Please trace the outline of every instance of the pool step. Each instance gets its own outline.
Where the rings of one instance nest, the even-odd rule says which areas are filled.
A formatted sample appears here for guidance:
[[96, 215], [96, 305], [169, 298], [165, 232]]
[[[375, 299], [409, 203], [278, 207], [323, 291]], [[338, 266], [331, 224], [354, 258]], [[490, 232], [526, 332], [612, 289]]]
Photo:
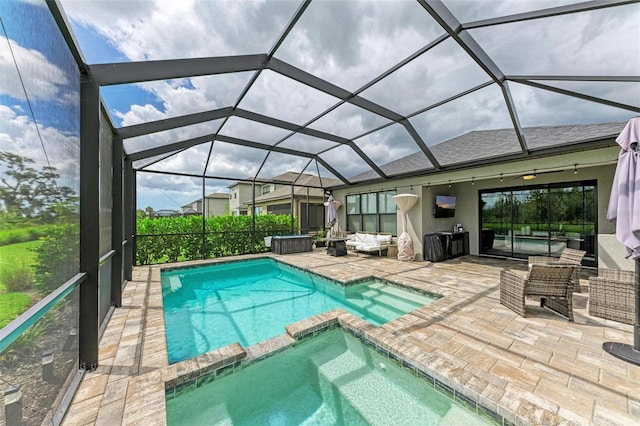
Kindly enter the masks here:
[[[339, 402], [334, 408], [339, 412], [338, 416], [343, 416], [344, 420], [353, 419], [355, 415], [363, 419], [365, 424], [378, 425], [401, 424], [438, 424], [442, 416], [422, 403], [416, 396], [394, 384], [386, 376], [386, 371], [379, 369], [372, 371], [362, 358], [351, 352], [347, 351], [331, 360], [314, 366], [318, 369], [319, 384], [325, 403]], [[311, 362], [317, 359], [312, 357]], [[350, 423], [357, 423], [352, 420]]]
[[366, 309], [370, 313], [384, 319], [382, 323], [419, 308], [420, 307], [431, 302], [431, 298], [416, 293], [412, 293], [402, 289], [380, 283], [375, 283], [366, 287], [362, 293], [356, 288], [347, 291], [347, 301], [363, 309]]
[[393, 295], [391, 295], [374, 290], [370, 290], [362, 294], [366, 300], [369, 300], [393, 310], [400, 312], [409, 312], [414, 310], [422, 306], [421, 304], [409, 301], [405, 299], [400, 299]]
[[410, 303], [418, 304], [421, 306], [429, 303], [434, 300], [429, 296], [405, 289], [394, 286], [381, 283], [376, 283], [369, 286], [379, 291], [393, 296], [401, 299], [410, 301]]

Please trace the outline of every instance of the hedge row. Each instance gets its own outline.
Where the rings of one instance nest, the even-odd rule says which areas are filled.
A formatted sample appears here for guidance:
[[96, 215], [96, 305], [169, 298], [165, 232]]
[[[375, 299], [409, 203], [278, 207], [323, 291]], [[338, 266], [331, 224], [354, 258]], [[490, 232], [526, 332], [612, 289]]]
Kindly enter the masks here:
[[[255, 217], [255, 241], [252, 234], [253, 216], [218, 216], [206, 218], [205, 223], [206, 238], [203, 246], [203, 224], [201, 216], [154, 218], [145, 218], [137, 220], [137, 246], [136, 261], [138, 265], [201, 259], [267, 251], [263, 240], [266, 236], [291, 234], [292, 226], [291, 215], [260, 215]], [[293, 224], [293, 229], [298, 229], [298, 222], [296, 217]]]
[[547, 224], [533, 223], [514, 223], [513, 225], [510, 223], [504, 223], [482, 222], [482, 229], [493, 229], [498, 234], [507, 234], [512, 228], [516, 231], [520, 231], [522, 228], [527, 227], [532, 231], [549, 231], [561, 234], [568, 233], [575, 233], [588, 234], [594, 232], [594, 224], [585, 225], [563, 224], [553, 223], [548, 228]]

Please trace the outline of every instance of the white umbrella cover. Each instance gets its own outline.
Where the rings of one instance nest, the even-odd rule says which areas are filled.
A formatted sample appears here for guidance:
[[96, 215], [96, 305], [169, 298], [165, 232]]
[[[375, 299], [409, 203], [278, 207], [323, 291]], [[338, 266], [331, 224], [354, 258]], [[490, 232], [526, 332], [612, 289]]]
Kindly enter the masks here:
[[602, 349], [616, 357], [636, 365], [640, 366], [640, 166], [639, 162], [640, 154], [640, 117], [631, 119], [616, 140], [621, 147], [615, 174], [607, 216], [609, 220], [616, 224], [616, 238], [625, 246], [627, 256], [635, 259], [635, 281], [634, 285], [635, 301], [635, 315], [633, 328], [634, 342], [633, 346], [617, 342], [605, 342]]
[[329, 238], [335, 238], [339, 231], [337, 210], [341, 204], [339, 201], [334, 201], [333, 195], [329, 195], [328, 201], [324, 204], [328, 206], [328, 223], [330, 227]]
[[419, 196], [414, 194], [400, 194], [393, 197], [392, 198], [402, 213], [402, 232], [398, 239], [398, 259], [404, 261], [412, 261], [415, 259], [415, 255], [413, 247], [413, 242], [410, 236], [407, 232], [407, 212], [419, 201]]
[[626, 126], [616, 141], [621, 147], [613, 183], [607, 216], [608, 220], [616, 224], [616, 238], [626, 247], [627, 257], [640, 258], [640, 167], [639, 163], [640, 151], [638, 147], [640, 136], [640, 118], [633, 118]]

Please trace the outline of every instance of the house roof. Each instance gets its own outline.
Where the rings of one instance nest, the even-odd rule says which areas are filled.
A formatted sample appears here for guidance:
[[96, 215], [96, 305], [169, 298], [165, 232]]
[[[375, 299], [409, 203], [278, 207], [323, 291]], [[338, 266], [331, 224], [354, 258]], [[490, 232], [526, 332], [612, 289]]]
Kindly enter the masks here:
[[221, 199], [227, 199], [229, 198], [229, 194], [227, 193], [213, 193], [206, 195], [206, 198]]
[[[228, 200], [230, 194], [226, 193], [212, 193], [207, 195], [206, 194], [205, 198], [210, 199], [223, 199]], [[195, 203], [201, 203], [202, 199], [198, 197], [198, 199], [192, 201], [180, 207], [184, 208], [188, 207]]]
[[294, 197], [306, 197], [308, 192], [309, 197], [324, 197], [325, 191], [318, 186], [329, 187], [341, 183], [338, 179], [324, 178], [320, 179], [316, 176], [308, 174], [301, 174], [294, 172], [287, 172], [273, 177], [272, 182], [280, 182], [273, 191], [255, 198], [256, 203], [274, 200], [291, 198], [291, 186], [285, 182], [295, 183], [294, 190]]
[[[472, 131], [431, 147], [431, 152], [437, 155], [443, 165], [452, 165], [472, 161], [480, 153], [490, 152], [492, 156], [497, 158], [520, 153], [520, 148], [518, 139], [514, 129], [498, 129], [496, 130], [486, 130]], [[615, 138], [625, 126], [626, 122], [614, 122], [610, 123], [562, 126], [546, 126], [523, 128], [523, 132], [526, 138], [528, 147], [533, 151], [561, 145], [567, 146], [595, 140], [610, 139], [613, 145]], [[433, 165], [422, 151], [414, 153], [391, 162], [381, 165], [381, 169], [388, 175], [398, 175], [416, 171], [433, 169]], [[352, 181], [362, 181], [373, 179], [378, 175], [372, 172], [367, 172], [353, 177]]]

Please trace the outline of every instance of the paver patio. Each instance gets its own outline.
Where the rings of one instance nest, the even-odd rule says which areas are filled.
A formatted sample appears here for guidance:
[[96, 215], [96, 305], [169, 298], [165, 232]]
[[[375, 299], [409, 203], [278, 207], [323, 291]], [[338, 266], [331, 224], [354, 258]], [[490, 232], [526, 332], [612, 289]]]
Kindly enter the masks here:
[[[633, 343], [632, 326], [588, 316], [585, 295], [575, 295], [575, 323], [570, 322], [536, 306], [534, 300], [529, 303], [531, 315], [522, 318], [499, 303], [499, 271], [505, 267], [525, 269], [525, 262], [467, 256], [443, 262], [402, 262], [385, 257], [354, 255], [332, 257], [319, 250], [315, 252], [274, 256], [279, 260], [344, 282], [372, 275], [446, 296], [433, 303], [379, 327], [365, 326], [367, 335], [374, 341], [430, 372], [432, 376], [459, 392], [477, 395], [481, 404], [516, 424], [640, 425], [640, 368], [612, 357], [600, 348], [605, 341]], [[100, 341], [100, 364], [97, 370], [86, 374], [63, 424], [68, 425], [153, 425], [165, 423], [165, 382], [180, 380], [181, 374], [196, 369], [200, 359], [168, 366], [167, 361], [159, 266], [134, 268], [133, 279], [124, 289], [123, 306], [115, 310]], [[242, 349], [239, 345], [225, 348], [226, 353], [210, 354], [209, 361], [228, 357], [257, 357], [270, 350], [269, 345], [285, 344], [293, 338], [286, 334], [264, 344]], [[344, 316], [345, 324], [353, 320]]]

